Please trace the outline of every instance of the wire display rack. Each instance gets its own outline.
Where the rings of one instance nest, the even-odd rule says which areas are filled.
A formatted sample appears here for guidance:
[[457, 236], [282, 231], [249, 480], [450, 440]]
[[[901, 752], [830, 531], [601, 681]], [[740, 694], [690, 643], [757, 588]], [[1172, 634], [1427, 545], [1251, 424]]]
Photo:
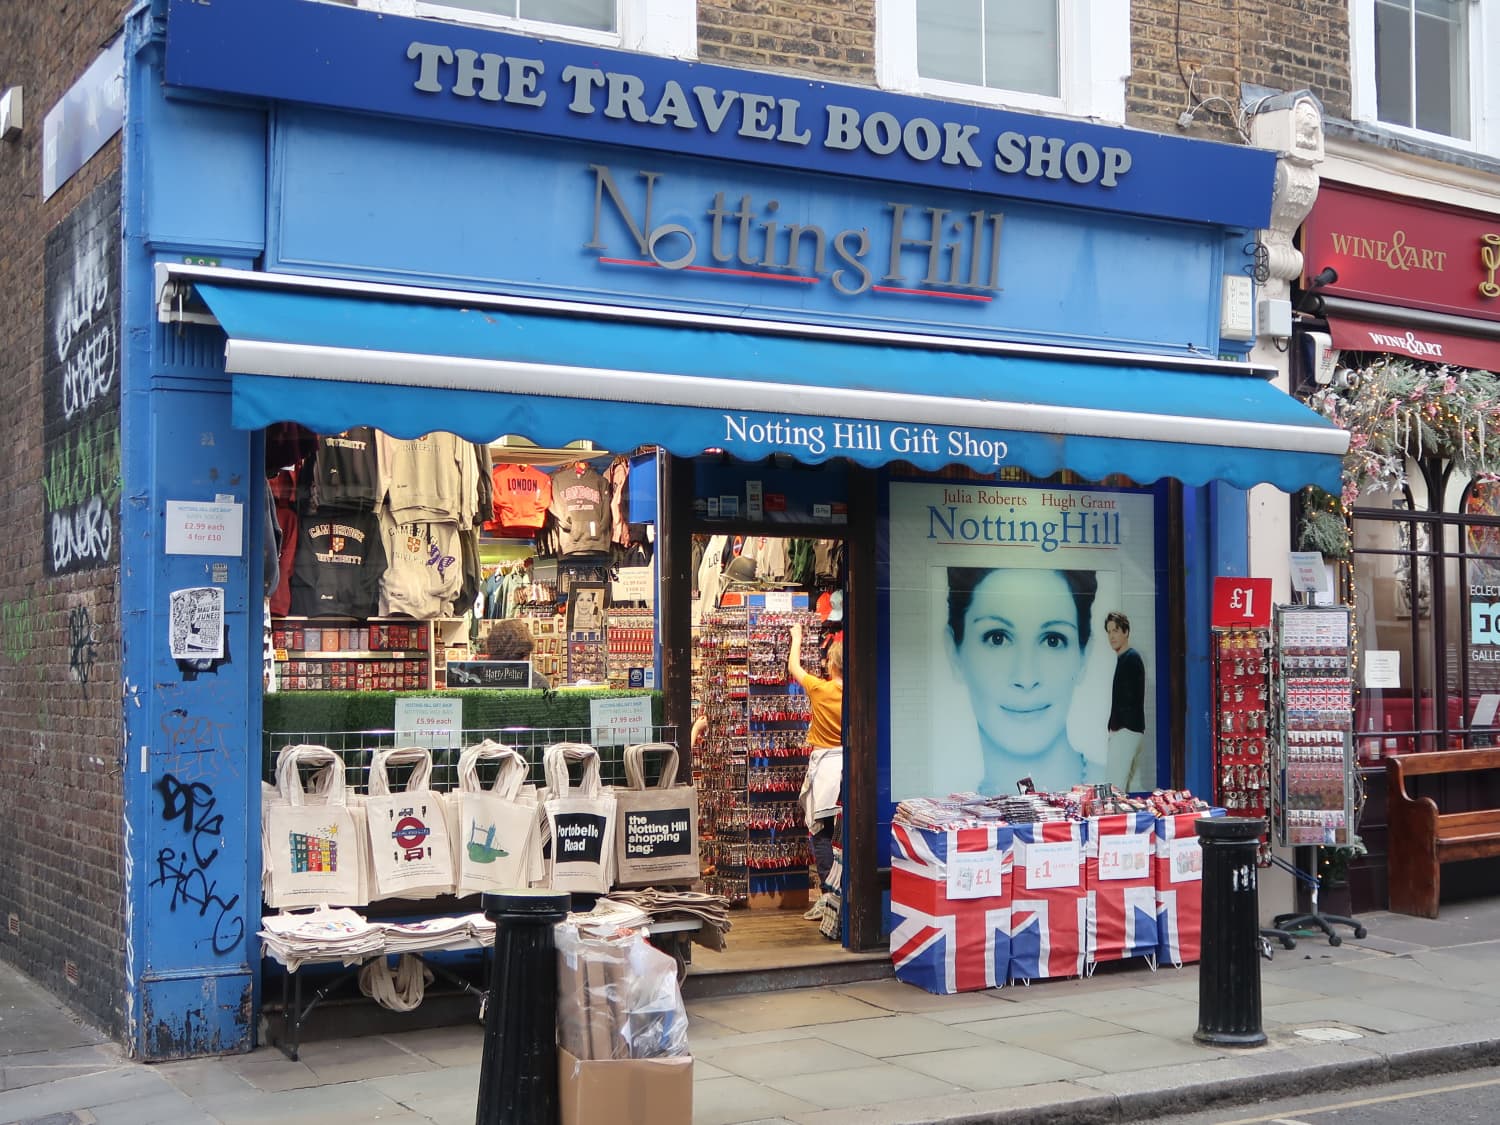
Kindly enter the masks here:
[[[563, 741], [592, 744], [599, 751], [601, 779], [605, 785], [623, 786], [626, 782], [624, 766], [624, 744], [603, 744], [592, 742], [598, 733], [591, 727], [505, 727], [463, 729], [452, 746], [430, 746], [433, 765], [430, 786], [441, 791], [456, 788], [458, 762], [462, 749], [488, 739], [521, 751], [529, 766], [528, 781], [540, 786], [544, 784], [542, 759], [546, 747]], [[309, 744], [324, 746], [339, 754], [344, 764], [347, 791], [366, 793], [369, 766], [375, 750], [424, 743], [392, 728], [349, 731], [304, 730], [296, 731], [266, 731], [263, 735], [262, 777], [274, 784], [276, 759], [283, 746]], [[643, 741], [678, 743], [676, 725], [654, 725]], [[479, 767], [481, 782], [488, 786], [498, 765], [482, 762]], [[392, 785], [405, 785], [405, 769], [391, 768]], [[662, 762], [649, 760], [647, 784], [653, 786], [657, 780], [649, 771], [661, 769]]]

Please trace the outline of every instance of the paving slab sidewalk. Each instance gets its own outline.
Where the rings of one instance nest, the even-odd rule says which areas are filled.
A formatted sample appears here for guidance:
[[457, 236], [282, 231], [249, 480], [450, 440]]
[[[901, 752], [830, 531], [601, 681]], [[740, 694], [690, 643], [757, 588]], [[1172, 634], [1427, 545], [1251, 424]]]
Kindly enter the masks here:
[[[935, 996], [892, 980], [689, 1001], [690, 1039], [695, 1059], [694, 1125], [909, 1125], [944, 1122], [1116, 1122], [1156, 1120], [1171, 1112], [1500, 1063], [1500, 907], [1499, 900], [1444, 905], [1444, 918], [1432, 921], [1381, 913], [1363, 917], [1371, 936], [1335, 947], [1310, 936], [1261, 965], [1265, 1048], [1235, 1049], [1197, 1045], [1198, 979], [1195, 967], [1149, 969], [1139, 962], [1103, 967], [1091, 979], [1050, 981], [974, 994]], [[74, 1020], [60, 1002], [13, 969], [0, 964], [0, 1122], [93, 1125], [217, 1122], [223, 1125], [365, 1123], [467, 1125], [474, 1120], [483, 1034], [474, 1025], [306, 1043], [297, 1063], [270, 1047], [237, 1056], [148, 1065], [128, 1060], [101, 1035]]]

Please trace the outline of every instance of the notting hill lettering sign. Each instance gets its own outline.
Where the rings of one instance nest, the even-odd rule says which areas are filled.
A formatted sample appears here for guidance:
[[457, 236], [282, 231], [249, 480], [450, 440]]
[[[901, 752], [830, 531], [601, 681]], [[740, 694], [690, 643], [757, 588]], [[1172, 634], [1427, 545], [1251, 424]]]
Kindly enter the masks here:
[[[674, 271], [694, 271], [709, 276], [811, 285], [827, 282], [840, 294], [853, 296], [875, 291], [988, 302], [998, 290], [1003, 214], [982, 209], [967, 211], [889, 201], [884, 223], [831, 230], [817, 224], [783, 221], [779, 199], [720, 189], [703, 201], [699, 223], [657, 222], [658, 194], [670, 186], [660, 174], [650, 171], [618, 172], [608, 165], [589, 165], [594, 187], [591, 236], [583, 248], [598, 252], [601, 265], [654, 267]], [[610, 234], [623, 228], [624, 244]]]
[[[213, 92], [545, 138], [854, 177], [1193, 223], [1255, 230], [1268, 223], [1276, 157], [1268, 151], [775, 74], [725, 67], [303, 0], [168, 0], [164, 77], [168, 88]], [[623, 167], [629, 156], [600, 153], [595, 160]], [[470, 139], [455, 131], [452, 144], [466, 146]]]

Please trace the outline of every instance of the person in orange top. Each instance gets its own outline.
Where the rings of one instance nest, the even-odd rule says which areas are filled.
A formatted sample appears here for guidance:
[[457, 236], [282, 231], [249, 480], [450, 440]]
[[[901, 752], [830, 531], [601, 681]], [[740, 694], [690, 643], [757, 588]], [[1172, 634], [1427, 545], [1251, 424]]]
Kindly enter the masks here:
[[811, 719], [808, 734], [809, 762], [799, 797], [810, 838], [819, 878], [821, 895], [807, 915], [810, 920], [821, 920], [831, 892], [837, 891], [828, 881], [833, 857], [833, 834], [842, 783], [843, 661], [842, 642], [834, 642], [826, 654], [827, 678], [816, 676], [803, 667], [800, 657], [803, 634], [802, 624], [792, 625], [788, 665], [789, 673], [810, 699]]

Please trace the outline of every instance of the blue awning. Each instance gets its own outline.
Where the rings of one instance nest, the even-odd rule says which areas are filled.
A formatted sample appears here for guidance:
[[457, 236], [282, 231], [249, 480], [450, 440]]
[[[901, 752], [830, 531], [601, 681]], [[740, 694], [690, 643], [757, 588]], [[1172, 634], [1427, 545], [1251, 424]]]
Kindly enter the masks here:
[[553, 448], [583, 438], [617, 451], [654, 443], [684, 457], [717, 448], [749, 460], [784, 452], [810, 464], [841, 456], [870, 467], [900, 460], [928, 470], [959, 463], [985, 471], [1012, 464], [1040, 477], [1068, 468], [1091, 480], [1118, 473], [1143, 483], [1170, 476], [1192, 485], [1219, 479], [1242, 487], [1264, 482], [1289, 491], [1310, 483], [1337, 492], [1348, 435], [1264, 380], [1265, 371], [1238, 364], [1009, 345], [915, 335], [785, 325], [578, 304], [285, 278], [202, 269], [192, 281], [226, 334], [235, 426], [250, 429], [292, 420], [326, 434], [364, 423], [407, 438], [442, 429], [482, 443], [512, 433]]

